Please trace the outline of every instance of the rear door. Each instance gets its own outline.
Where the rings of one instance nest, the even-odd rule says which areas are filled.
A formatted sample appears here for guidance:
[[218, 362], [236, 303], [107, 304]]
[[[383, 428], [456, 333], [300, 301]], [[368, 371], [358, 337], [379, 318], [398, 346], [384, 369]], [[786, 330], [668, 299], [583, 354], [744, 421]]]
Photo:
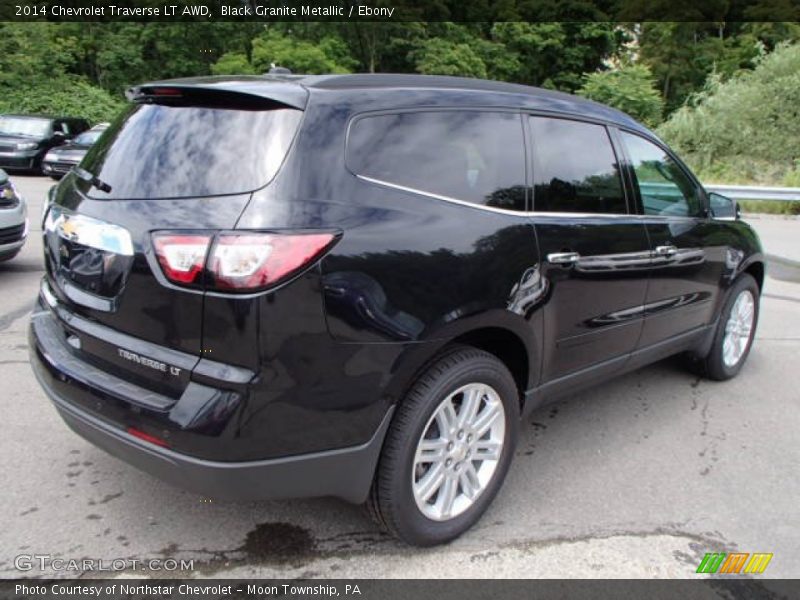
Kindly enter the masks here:
[[630, 167], [631, 178], [650, 241], [653, 255], [651, 276], [645, 301], [646, 317], [640, 344], [642, 348], [698, 329], [713, 319], [714, 304], [725, 260], [725, 247], [714, 243], [712, 222], [706, 215], [704, 193], [699, 185], [665, 147], [632, 132], [620, 131], [620, 139]]
[[627, 197], [621, 171], [621, 162], [616, 155], [607, 129], [603, 124], [542, 116], [529, 116], [529, 127], [533, 158], [533, 216], [542, 264], [542, 272], [550, 290], [544, 310], [544, 330], [543, 383], [552, 382], [580, 371], [594, 372], [593, 366], [602, 366], [603, 375], [622, 367], [631, 351], [636, 347], [642, 327], [642, 309], [646, 292], [650, 253], [646, 230], [640, 218], [631, 213], [632, 200]]

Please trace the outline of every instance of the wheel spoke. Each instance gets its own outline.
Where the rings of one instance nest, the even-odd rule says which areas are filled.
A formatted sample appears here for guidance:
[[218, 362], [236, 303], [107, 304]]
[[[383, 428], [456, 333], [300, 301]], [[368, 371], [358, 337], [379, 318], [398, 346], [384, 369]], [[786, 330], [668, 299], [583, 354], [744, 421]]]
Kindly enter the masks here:
[[438, 463], [433, 466], [423, 477], [417, 485], [416, 494], [423, 502], [427, 502], [432, 495], [440, 488], [445, 480], [445, 469], [442, 463]]
[[435, 439], [423, 439], [420, 443], [418, 447], [415, 463], [428, 463], [439, 462], [445, 458], [447, 446], [447, 440], [443, 438], [437, 438]]
[[483, 386], [476, 386], [464, 393], [464, 397], [459, 411], [458, 420], [458, 428], [462, 428], [473, 421], [477, 412], [485, 392]]
[[446, 477], [440, 491], [439, 496], [437, 499], [437, 504], [444, 518], [449, 518], [452, 512], [453, 507], [456, 498], [458, 485], [456, 479], [452, 477]]
[[469, 499], [474, 499], [480, 491], [481, 485], [476, 471], [472, 462], [467, 462], [464, 470], [460, 475], [459, 479], [462, 491]]
[[494, 422], [501, 414], [500, 405], [496, 403], [488, 403], [484, 408], [477, 416], [473, 423], [473, 429], [476, 435], [480, 437], [492, 426]]
[[454, 407], [452, 403], [452, 398], [447, 398], [439, 408], [436, 414], [436, 420], [442, 437], [449, 437], [450, 433], [457, 427], [457, 415]]
[[474, 460], [499, 460], [502, 448], [502, 443], [491, 440], [479, 440], [474, 444], [475, 450]]

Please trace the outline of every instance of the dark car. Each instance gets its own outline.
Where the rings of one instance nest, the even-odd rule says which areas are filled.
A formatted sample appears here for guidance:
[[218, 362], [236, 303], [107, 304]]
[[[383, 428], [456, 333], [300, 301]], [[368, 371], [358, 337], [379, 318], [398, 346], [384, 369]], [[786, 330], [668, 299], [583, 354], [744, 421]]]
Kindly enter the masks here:
[[42, 164], [42, 172], [54, 179], [60, 179], [75, 166], [79, 164], [90, 148], [99, 138], [107, 128], [109, 124], [99, 124], [80, 134], [64, 145], [54, 147], [45, 154]]
[[381, 526], [412, 544], [433, 544], [452, 539], [476, 522], [498, 491], [514, 454], [521, 418], [548, 400], [674, 354], [684, 353], [712, 379], [725, 380], [740, 372], [753, 340], [765, 265], [758, 239], [727, 198], [710, 196], [683, 163], [650, 131], [621, 112], [569, 95], [511, 84], [443, 77], [372, 75], [194, 78], [141, 85], [128, 92], [133, 103], [54, 191], [44, 227], [46, 273], [30, 328], [32, 360], [38, 379], [68, 425], [99, 447], [157, 476], [213, 498], [244, 499], [331, 495], [366, 505]]
[[36, 116], [20, 115], [0, 115], [0, 167], [8, 169], [35, 171], [39, 172], [44, 157], [49, 149], [62, 144], [90, 127], [84, 119], [65, 117]]

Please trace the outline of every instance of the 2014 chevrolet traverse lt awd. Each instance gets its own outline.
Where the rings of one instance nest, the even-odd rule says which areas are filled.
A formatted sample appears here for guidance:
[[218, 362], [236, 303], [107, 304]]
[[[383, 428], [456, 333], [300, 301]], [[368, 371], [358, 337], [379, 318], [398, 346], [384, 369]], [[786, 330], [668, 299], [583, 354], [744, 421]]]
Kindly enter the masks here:
[[53, 193], [44, 224], [46, 273], [30, 328], [32, 360], [38, 379], [68, 425], [95, 445], [157, 476], [216, 498], [277, 498], [330, 495], [367, 505], [380, 525], [408, 542], [425, 545], [449, 541], [474, 524], [499, 490], [514, 453], [521, 417], [551, 398], [683, 351], [714, 380], [730, 379], [740, 371], [752, 344], [765, 265], [758, 239], [727, 198], [710, 195], [658, 137], [623, 113], [568, 95], [511, 84], [443, 77], [376, 75], [203, 78], [152, 83], [130, 89], [131, 105]]

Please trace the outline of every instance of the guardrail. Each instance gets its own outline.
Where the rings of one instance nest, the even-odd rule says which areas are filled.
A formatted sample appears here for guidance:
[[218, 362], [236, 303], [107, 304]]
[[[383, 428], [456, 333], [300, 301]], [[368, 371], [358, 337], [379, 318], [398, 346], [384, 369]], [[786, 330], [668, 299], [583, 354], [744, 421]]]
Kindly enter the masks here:
[[736, 199], [759, 200], [794, 201], [800, 201], [800, 188], [778, 187], [769, 187], [751, 186], [704, 184], [705, 189], [709, 192], [714, 192], [727, 197]]

